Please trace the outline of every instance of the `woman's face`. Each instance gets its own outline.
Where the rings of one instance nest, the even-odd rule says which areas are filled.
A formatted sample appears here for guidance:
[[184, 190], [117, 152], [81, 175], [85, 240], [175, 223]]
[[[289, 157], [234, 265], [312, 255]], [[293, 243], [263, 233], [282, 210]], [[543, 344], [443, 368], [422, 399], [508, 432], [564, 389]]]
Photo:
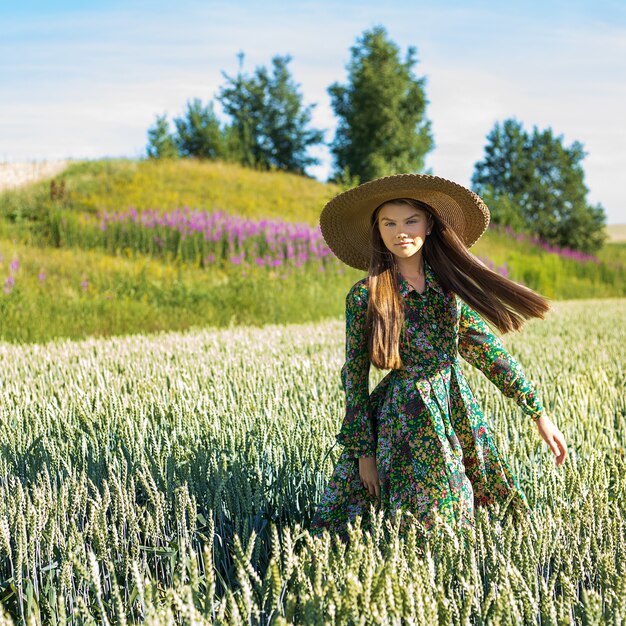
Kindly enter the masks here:
[[430, 227], [429, 216], [427, 212], [406, 204], [386, 203], [380, 210], [378, 216], [378, 227], [385, 246], [398, 258], [409, 258], [418, 252], [422, 247]]

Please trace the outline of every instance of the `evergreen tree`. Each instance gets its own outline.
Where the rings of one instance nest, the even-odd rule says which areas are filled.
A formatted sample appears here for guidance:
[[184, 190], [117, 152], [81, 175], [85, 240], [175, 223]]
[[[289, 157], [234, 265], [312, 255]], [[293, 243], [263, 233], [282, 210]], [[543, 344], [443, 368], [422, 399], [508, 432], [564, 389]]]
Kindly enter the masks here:
[[148, 144], [146, 150], [148, 158], [157, 159], [175, 158], [179, 156], [174, 137], [170, 132], [166, 114], [157, 117], [154, 125], [148, 129]]
[[283, 57], [277, 56], [272, 59], [273, 71], [271, 77], [263, 67], [257, 73], [257, 78], [264, 86], [267, 97], [265, 114], [262, 121], [263, 134], [266, 138], [271, 155], [270, 162], [273, 167], [303, 174], [307, 166], [319, 164], [319, 159], [307, 155], [308, 148], [321, 143], [324, 138], [322, 131], [309, 128], [314, 104], [303, 107], [302, 98], [297, 86], [292, 79], [287, 66], [291, 59], [289, 56]]
[[335, 160], [335, 177], [357, 177], [362, 182], [386, 175], [398, 173], [423, 171], [425, 155], [433, 148], [430, 123], [426, 118], [425, 78], [415, 78], [413, 71], [416, 62], [416, 49], [409, 46], [405, 62], [400, 60], [398, 46], [390, 40], [383, 26], [366, 31], [351, 49], [351, 59], [348, 65], [348, 85], [335, 83], [329, 87], [332, 106], [340, 122], [330, 148]]
[[241, 164], [262, 169], [274, 168], [304, 174], [306, 166], [317, 164], [319, 160], [307, 155], [309, 147], [321, 143], [323, 139], [323, 132], [308, 128], [314, 105], [303, 106], [302, 97], [288, 70], [289, 56], [272, 58], [272, 75], [263, 67], [258, 67], [252, 76], [243, 75], [241, 69], [243, 55], [240, 55], [240, 70], [235, 78], [224, 74], [227, 81], [217, 97], [226, 112], [233, 119], [232, 126], [236, 139], [231, 136], [231, 152], [238, 153]]
[[262, 145], [261, 126], [264, 104], [264, 96], [263, 89], [253, 79], [242, 75], [243, 53], [239, 53], [239, 70], [235, 78], [223, 73], [227, 83], [221, 88], [217, 98], [224, 110], [233, 120], [228, 132], [230, 141], [230, 153], [237, 158], [241, 164], [248, 167], [265, 169], [269, 167]]
[[584, 173], [581, 163], [585, 155], [582, 144], [576, 140], [568, 147], [563, 145], [563, 136], [554, 137], [551, 128], [541, 131], [534, 127], [532, 134], [527, 132], [519, 121], [509, 118], [501, 124], [497, 123], [487, 137], [484, 160], [476, 163], [472, 183], [477, 193], [483, 195], [492, 213], [493, 221], [535, 234], [552, 244], [588, 252], [596, 251], [604, 243], [605, 219], [604, 210], [600, 205], [590, 206], [586, 199], [588, 190], [584, 183]]
[[187, 157], [195, 157], [207, 159], [213, 159], [220, 158], [223, 153], [223, 137], [219, 121], [214, 111], [213, 103], [211, 102], [205, 107], [200, 99], [196, 98], [187, 103], [187, 109], [183, 117], [174, 120], [177, 131], [175, 141], [181, 155]]

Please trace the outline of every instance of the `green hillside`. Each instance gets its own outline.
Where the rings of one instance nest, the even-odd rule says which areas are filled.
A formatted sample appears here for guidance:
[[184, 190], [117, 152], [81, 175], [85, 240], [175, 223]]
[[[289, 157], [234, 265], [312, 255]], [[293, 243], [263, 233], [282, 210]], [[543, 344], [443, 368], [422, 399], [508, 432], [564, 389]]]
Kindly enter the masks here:
[[259, 172], [230, 163], [198, 161], [186, 159], [172, 161], [146, 160], [136, 161], [122, 159], [78, 162], [71, 164], [55, 181], [64, 183], [64, 193], [56, 203], [51, 200], [50, 180], [44, 180], [24, 188], [7, 192], [1, 196], [1, 213], [5, 216], [31, 217], [47, 207], [61, 205], [76, 211], [95, 213], [102, 210], [118, 211], [133, 207], [139, 210], [157, 208], [164, 211], [186, 206], [198, 209], [219, 209], [234, 214], [252, 218], [276, 218], [291, 221], [302, 221], [312, 224], [316, 223], [321, 205], [339, 191], [335, 185], [328, 185], [306, 177], [280, 172]]
[[[316, 227], [320, 209], [340, 189], [307, 178], [278, 172], [256, 172], [231, 164], [182, 160], [169, 162], [115, 160], [73, 163], [53, 181], [45, 180], [0, 195], [0, 318], [0, 339], [21, 342], [43, 341], [55, 337], [79, 337], [186, 329], [192, 327], [306, 322], [342, 316], [346, 291], [365, 273], [348, 268], [329, 255]], [[595, 258], [586, 260], [552, 252], [526, 237], [512, 236], [501, 229], [490, 229], [471, 251], [496, 270], [554, 299], [626, 296], [626, 243], [609, 243]], [[215, 221], [212, 233], [197, 226]]]

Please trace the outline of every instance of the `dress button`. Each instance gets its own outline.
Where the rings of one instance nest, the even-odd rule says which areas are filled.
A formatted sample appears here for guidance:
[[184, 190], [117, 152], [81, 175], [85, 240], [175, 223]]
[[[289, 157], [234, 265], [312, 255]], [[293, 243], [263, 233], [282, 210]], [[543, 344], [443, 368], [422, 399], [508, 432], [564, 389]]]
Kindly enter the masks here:
[[437, 328], [437, 324], [435, 323], [433, 323], [432, 326], [433, 329], [436, 329]]

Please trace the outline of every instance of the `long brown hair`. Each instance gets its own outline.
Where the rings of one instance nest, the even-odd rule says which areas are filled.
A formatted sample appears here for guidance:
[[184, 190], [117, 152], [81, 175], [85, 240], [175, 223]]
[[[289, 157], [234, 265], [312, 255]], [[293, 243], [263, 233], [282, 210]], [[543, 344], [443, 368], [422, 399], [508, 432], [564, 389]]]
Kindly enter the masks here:
[[504, 333], [522, 328], [528, 318], [543, 318], [551, 306], [544, 297], [530, 289], [512, 281], [491, 270], [469, 251], [466, 245], [448, 225], [434, 214], [430, 206], [414, 199], [401, 198], [387, 201], [373, 212], [371, 220], [371, 236], [372, 252], [368, 276], [368, 307], [367, 312], [368, 346], [371, 362], [380, 369], [400, 369], [402, 365], [399, 350], [404, 320], [404, 306], [397, 284], [398, 270], [394, 255], [386, 247], [382, 239], [378, 225], [378, 216], [382, 207], [389, 203], [408, 204], [427, 213], [431, 233], [426, 237], [422, 250], [423, 258], [431, 267], [443, 288], [456, 294], [478, 313]]

